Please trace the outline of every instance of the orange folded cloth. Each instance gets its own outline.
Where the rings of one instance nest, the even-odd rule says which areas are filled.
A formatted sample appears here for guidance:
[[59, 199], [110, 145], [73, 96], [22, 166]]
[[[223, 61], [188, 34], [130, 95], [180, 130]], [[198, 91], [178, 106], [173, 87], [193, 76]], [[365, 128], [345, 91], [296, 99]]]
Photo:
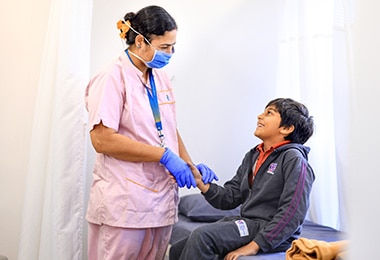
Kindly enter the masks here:
[[293, 241], [291, 246], [286, 252], [286, 260], [335, 260], [338, 256], [338, 260], [344, 253], [348, 244], [348, 240], [344, 240], [333, 242], [329, 242], [317, 240], [313, 240], [305, 238], [300, 238]]

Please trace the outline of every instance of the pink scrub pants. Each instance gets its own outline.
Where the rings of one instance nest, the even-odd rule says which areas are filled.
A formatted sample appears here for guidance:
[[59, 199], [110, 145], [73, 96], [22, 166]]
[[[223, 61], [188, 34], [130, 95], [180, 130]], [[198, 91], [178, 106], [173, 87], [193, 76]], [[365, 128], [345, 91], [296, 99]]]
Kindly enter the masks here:
[[104, 225], [100, 225], [88, 223], [88, 260], [162, 260], [164, 259], [169, 242], [172, 230], [172, 226], [168, 226], [153, 228], [139, 229], [115, 227]]

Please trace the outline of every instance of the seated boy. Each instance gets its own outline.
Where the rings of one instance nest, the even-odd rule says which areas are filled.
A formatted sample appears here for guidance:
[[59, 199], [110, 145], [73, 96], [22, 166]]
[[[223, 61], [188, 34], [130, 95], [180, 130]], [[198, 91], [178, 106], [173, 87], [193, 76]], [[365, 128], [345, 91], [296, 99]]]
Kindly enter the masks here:
[[314, 122], [307, 109], [304, 105], [289, 98], [278, 98], [269, 102], [262, 114], [258, 115], [257, 127], [254, 134], [263, 141], [247, 153], [233, 178], [221, 186], [214, 183], [204, 183], [200, 172], [196, 167], [191, 166], [198, 188], [210, 204], [216, 208], [228, 210], [241, 205], [240, 216], [224, 218], [220, 221], [208, 224], [196, 229], [186, 238], [173, 245], [170, 250], [170, 259], [175, 260], [200, 259], [204, 260], [217, 258], [229, 260], [243, 256], [254, 255], [260, 252], [275, 252], [286, 251], [291, 245], [292, 241], [298, 238], [309, 206], [309, 197], [315, 177], [312, 169], [308, 162], [308, 153], [310, 149], [303, 145], [312, 135], [314, 130]]

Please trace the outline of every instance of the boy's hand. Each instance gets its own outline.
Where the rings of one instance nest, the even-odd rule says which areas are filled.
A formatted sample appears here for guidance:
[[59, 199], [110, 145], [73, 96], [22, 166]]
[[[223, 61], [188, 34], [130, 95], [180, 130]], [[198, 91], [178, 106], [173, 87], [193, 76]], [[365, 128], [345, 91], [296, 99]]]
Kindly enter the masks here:
[[225, 256], [224, 260], [235, 260], [239, 258], [241, 256], [245, 256], [256, 255], [258, 252], [260, 248], [256, 242], [253, 241], [248, 244], [233, 251], [229, 253]]
[[200, 172], [196, 166], [197, 165], [191, 164], [193, 163], [188, 163], [188, 165], [189, 165], [193, 175], [198, 186], [199, 181], [200, 182], [202, 182], [203, 184], [202, 177], [202, 176]]
[[202, 180], [202, 176], [200, 172], [197, 167], [193, 164], [192, 163], [188, 163], [189, 166], [191, 170], [193, 175], [196, 182], [196, 185], [201, 192], [203, 193], [207, 192], [210, 186], [210, 184], [205, 184]]

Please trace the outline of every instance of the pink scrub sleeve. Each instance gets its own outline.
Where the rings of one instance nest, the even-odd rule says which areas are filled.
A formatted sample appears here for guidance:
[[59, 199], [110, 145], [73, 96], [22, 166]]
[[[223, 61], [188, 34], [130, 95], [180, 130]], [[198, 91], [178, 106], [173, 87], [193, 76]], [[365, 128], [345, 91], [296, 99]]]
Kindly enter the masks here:
[[[85, 100], [86, 104], [86, 108], [89, 112], [89, 129], [92, 130], [94, 126], [102, 122], [104, 125], [117, 131], [119, 130], [119, 123], [125, 99], [125, 88], [121, 76], [120, 69], [117, 65], [113, 64], [102, 73], [97, 74], [90, 82], [87, 87]], [[89, 97], [91, 94], [91, 100]]]

